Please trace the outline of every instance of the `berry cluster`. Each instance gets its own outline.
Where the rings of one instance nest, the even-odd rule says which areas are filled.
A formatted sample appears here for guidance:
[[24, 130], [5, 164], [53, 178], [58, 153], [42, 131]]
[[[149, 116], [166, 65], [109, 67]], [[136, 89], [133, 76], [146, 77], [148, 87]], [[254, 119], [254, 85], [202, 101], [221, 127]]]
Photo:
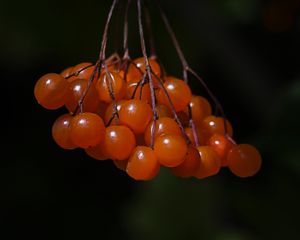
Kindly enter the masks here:
[[59, 74], [51, 73], [42, 76], [37, 82], [34, 89], [34, 93], [38, 103], [47, 109], [56, 109], [65, 106], [69, 113], [60, 116], [54, 123], [52, 129], [53, 140], [62, 148], [67, 149], [83, 148], [86, 154], [97, 160], [111, 159], [118, 168], [126, 171], [129, 176], [137, 180], [149, 180], [156, 176], [161, 166], [169, 168], [174, 175], [181, 177], [195, 177], [201, 179], [217, 174], [221, 167], [227, 167], [236, 175], [240, 177], [246, 177], [254, 175], [261, 167], [261, 157], [258, 151], [253, 146], [246, 144], [236, 144], [232, 138], [233, 132], [230, 122], [223, 117], [212, 115], [212, 108], [208, 100], [201, 96], [192, 95], [192, 91], [186, 81], [165, 74], [155, 58], [121, 59], [116, 55], [106, 60], [102, 64], [82, 63], [66, 69]]

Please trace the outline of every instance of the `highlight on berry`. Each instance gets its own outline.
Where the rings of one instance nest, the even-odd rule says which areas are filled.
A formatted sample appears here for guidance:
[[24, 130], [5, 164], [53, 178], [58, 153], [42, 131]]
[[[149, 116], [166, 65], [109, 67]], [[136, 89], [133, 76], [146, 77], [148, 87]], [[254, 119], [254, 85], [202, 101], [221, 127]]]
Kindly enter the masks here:
[[[116, 6], [120, 1], [114, 0], [110, 9], [105, 25], [99, 57], [95, 62], [83, 62], [65, 69], [59, 73], [47, 73], [36, 82], [34, 93], [37, 102], [46, 109], [53, 110], [64, 107], [67, 112], [55, 120], [52, 129], [52, 137], [59, 147], [67, 150], [82, 148], [88, 156], [101, 161], [111, 160], [117, 168], [122, 170], [135, 180], [149, 180], [154, 178], [158, 173], [161, 167], [169, 168], [171, 173], [179, 177], [194, 177], [200, 179], [215, 175], [223, 168], [228, 168], [235, 175], [239, 177], [251, 177], [260, 170], [262, 160], [259, 152], [254, 146], [247, 144], [237, 144], [233, 137], [233, 127], [226, 117], [223, 109], [217, 98], [210, 90], [202, 78], [189, 66], [168, 20], [162, 8], [158, 5], [158, 10], [169, 34], [182, 65], [183, 77], [169, 75], [156, 54], [153, 36], [150, 40], [150, 54], [148, 54], [144, 32], [146, 28], [151, 36], [151, 21], [147, 6], [142, 4], [142, 0], [128, 1], [124, 16], [124, 45], [121, 52], [115, 52], [106, 58], [106, 49], [108, 41], [108, 31]], [[137, 3], [139, 33], [141, 46], [141, 55], [137, 58], [131, 59], [128, 44], [128, 13], [132, 3]], [[198, 81], [201, 86], [206, 92], [208, 97], [193, 94], [193, 90], [189, 86], [189, 79]]]

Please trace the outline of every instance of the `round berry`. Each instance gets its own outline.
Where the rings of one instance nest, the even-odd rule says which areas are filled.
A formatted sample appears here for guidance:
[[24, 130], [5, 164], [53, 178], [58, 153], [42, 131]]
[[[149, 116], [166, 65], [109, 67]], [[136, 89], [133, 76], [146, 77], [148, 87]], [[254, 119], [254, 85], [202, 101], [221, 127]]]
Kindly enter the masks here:
[[73, 143], [70, 138], [70, 123], [73, 117], [72, 116], [68, 114], [63, 114], [65, 115], [60, 116], [54, 123], [52, 127], [52, 136], [54, 140], [61, 148], [66, 149], [73, 149], [77, 147], [73, 144]]
[[177, 167], [171, 168], [171, 172], [175, 175], [181, 177], [189, 177], [193, 176], [200, 163], [200, 156], [198, 150], [194, 147], [190, 145], [188, 148], [186, 155], [183, 162], [178, 166]]
[[105, 143], [106, 150], [110, 156], [112, 160], [124, 160], [128, 159], [131, 153], [135, 147], [136, 145], [136, 141], [135, 136], [131, 130], [128, 127], [124, 126], [111, 126], [106, 128], [106, 132], [104, 141]]
[[[181, 131], [177, 123], [172, 119], [167, 117], [163, 117], [156, 120], [156, 125], [154, 135], [154, 140], [158, 137], [163, 134], [170, 134], [181, 135]], [[144, 136], [145, 142], [147, 146], [150, 146], [153, 128], [154, 128], [154, 122], [152, 121], [147, 127], [145, 131]]]
[[[190, 101], [189, 105], [191, 109], [192, 118], [194, 122], [195, 125], [200, 125], [204, 118], [211, 115], [212, 113], [212, 109], [210, 104], [207, 99], [201, 96], [192, 96], [191, 103]], [[183, 111], [188, 115], [189, 114], [188, 107]]]
[[44, 108], [52, 110], [53, 109], [57, 109], [63, 106], [65, 102], [66, 96], [67, 87], [68, 83], [67, 82], [61, 75], [54, 73], [50, 73], [43, 76], [39, 79], [35, 85], [34, 92], [35, 97], [39, 104], [43, 106]]
[[81, 113], [75, 116], [72, 120], [70, 126], [70, 137], [72, 142], [76, 145], [82, 148], [86, 148], [100, 144], [104, 139], [105, 133], [105, 127], [102, 119], [97, 114], [91, 113], [85, 112], [87, 113]]
[[103, 141], [101, 143], [95, 146], [91, 147], [85, 149], [86, 154], [91, 157], [97, 160], [105, 160], [110, 159], [110, 157], [106, 150], [106, 148]]
[[111, 73], [103, 73], [96, 84], [97, 92], [98, 90], [99, 99], [107, 103], [111, 103], [113, 100], [111, 94], [114, 94], [115, 99], [117, 100], [121, 100], [125, 96], [126, 92], [126, 85], [123, 79], [118, 73], [114, 72], [109, 72]]
[[219, 156], [218, 155], [211, 147], [207, 146], [201, 146], [197, 148], [199, 152], [200, 156], [200, 162], [195, 172], [195, 177], [200, 179], [205, 178], [210, 176], [215, 175], [219, 172], [221, 165], [221, 161]]
[[149, 147], [143, 146], [137, 146], [133, 151], [129, 159], [126, 170], [128, 174], [128, 175], [137, 180], [149, 180], [153, 178], [157, 175], [160, 166], [157, 159], [156, 155], [153, 150]]
[[208, 145], [212, 147], [219, 156], [221, 160], [221, 165], [223, 166], [227, 166], [227, 155], [230, 150], [235, 146], [234, 143], [229, 140], [226, 136], [219, 134], [214, 134], [208, 141]]
[[237, 176], [242, 177], [248, 177], [252, 176], [258, 172], [261, 167], [261, 162], [262, 162], [260, 153], [259, 152], [254, 146], [247, 144], [239, 144], [230, 150], [227, 157], [227, 163], [229, 168], [231, 172]]
[[[74, 113], [75, 109], [77, 108], [80, 100], [84, 94], [88, 86], [88, 81], [84, 79], [75, 78], [72, 82], [69, 83], [68, 89], [66, 95], [67, 96], [65, 104], [66, 108], [68, 109], [70, 113]], [[86, 95], [84, 99], [83, 106], [83, 111], [88, 112], [96, 112], [97, 109], [99, 105], [99, 101], [97, 92], [94, 86], [95, 85], [90, 85], [90, 86]]]
[[151, 107], [146, 102], [139, 100], [134, 99], [124, 102], [119, 112], [119, 116], [120, 124], [126, 125], [127, 126], [136, 134], [140, 134], [144, 132], [147, 126], [151, 120], [153, 115]]
[[161, 165], [168, 167], [175, 167], [179, 165], [184, 161], [187, 151], [187, 145], [183, 137], [179, 135], [171, 134], [165, 134], [160, 136], [155, 140], [154, 147], [154, 151]]
[[[172, 77], [166, 77], [165, 79], [164, 86], [173, 104], [176, 111], [178, 112], [184, 110], [190, 102], [192, 98], [192, 94], [190, 89], [188, 85], [182, 80]], [[170, 107], [171, 107], [169, 100], [164, 90], [160, 89], [157, 96], [158, 102], [166, 105]]]

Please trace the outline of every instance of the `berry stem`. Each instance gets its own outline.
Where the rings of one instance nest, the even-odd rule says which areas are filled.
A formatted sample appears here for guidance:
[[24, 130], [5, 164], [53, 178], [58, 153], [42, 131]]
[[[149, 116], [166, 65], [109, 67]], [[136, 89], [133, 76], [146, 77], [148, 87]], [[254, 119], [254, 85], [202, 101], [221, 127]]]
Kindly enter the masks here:
[[178, 116], [173, 103], [170, 96], [167, 91], [163, 83], [162, 79], [158, 76], [152, 71], [152, 73], [158, 81], [161, 88], [164, 92], [167, 97], [168, 101], [170, 105], [171, 110], [173, 114], [174, 118], [178, 125], [181, 130], [182, 134], [185, 138], [187, 143], [190, 144], [190, 140], [186, 133], [182, 124]]
[[138, 88], [139, 87], [141, 87], [140, 95], [140, 99], [141, 99], [142, 91], [142, 89], [145, 83], [147, 75], [147, 73], [144, 73], [142, 78], [137, 85], [137, 87], [136, 85], [133, 93], [131, 97], [132, 100], [135, 96]]
[[222, 106], [216, 96], [214, 95], [205, 82], [189, 65], [187, 61], [175, 34], [173, 30], [165, 13], [158, 2], [157, 0], [157, 3], [159, 10], [161, 16], [168, 32], [171, 38], [180, 60], [183, 68], [183, 78], [185, 82], [188, 82], [188, 73], [192, 74], [201, 84], [204, 88], [205, 90], [213, 101], [215, 103], [216, 107], [220, 112], [224, 122], [224, 134], [227, 135], [227, 130], [226, 117]]
[[192, 110], [190, 104], [188, 106], [189, 122], [189, 124], [192, 130], [193, 136], [195, 143], [196, 147], [199, 147], [200, 146], [199, 142], [199, 138], [198, 136], [196, 127], [192, 118]]
[[128, 0], [126, 5], [124, 21], [124, 33], [123, 31], [124, 36], [123, 45], [124, 55], [123, 59], [125, 59], [129, 58], [129, 54], [128, 39], [128, 14], [131, 2], [131, 0]]
[[144, 33], [142, 21], [141, 1], [142, 0], [137, 0], [138, 18], [139, 30], [141, 47], [145, 63], [146, 69], [147, 74], [149, 79], [149, 83], [151, 95], [151, 99], [153, 115], [153, 127], [151, 130], [151, 140], [150, 147], [153, 148], [154, 144], [154, 134], [156, 130], [156, 121], [158, 117], [157, 115], [156, 106], [156, 99], [155, 94], [153, 81], [151, 72], [152, 70], [150, 65], [149, 62], [147, 54], [145, 41], [144, 37]]
[[168, 32], [172, 40], [174, 46], [176, 50], [182, 65], [183, 69], [183, 78], [186, 83], [188, 82], [188, 77], [187, 72], [188, 64], [186, 59], [181, 48], [179, 43], [173, 30], [166, 15], [162, 9], [160, 5], [157, 0], [157, 3], [159, 10], [161, 16]]
[[147, 28], [147, 31], [149, 35], [150, 54], [150, 58], [155, 59], [157, 59], [157, 57], [155, 43], [153, 31], [151, 18], [148, 5], [148, 1], [145, 1], [144, 7], [145, 15], [146, 24]]
[[102, 41], [99, 56], [94, 68], [94, 70], [88, 82], [87, 88], [85, 90], [82, 96], [79, 101], [77, 109], [75, 110], [75, 114], [77, 111], [79, 106], [79, 108], [82, 113], [82, 106], [85, 98], [91, 86], [91, 85], [97, 75], [97, 79], [99, 78], [102, 66], [102, 64], [105, 60], [105, 53], [107, 42], [108, 29], [111, 21], [112, 15], [118, 1], [119, 0], [114, 0], [111, 6], [107, 19], [104, 30], [102, 38]]

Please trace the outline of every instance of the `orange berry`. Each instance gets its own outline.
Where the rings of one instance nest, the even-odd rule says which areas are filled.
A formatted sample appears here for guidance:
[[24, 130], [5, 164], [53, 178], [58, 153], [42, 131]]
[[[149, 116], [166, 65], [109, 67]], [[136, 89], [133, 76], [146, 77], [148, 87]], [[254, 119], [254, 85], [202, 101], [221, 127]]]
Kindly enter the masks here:
[[[113, 116], [114, 106], [114, 104], [112, 103], [110, 104], [109, 104], [105, 112], [104, 119], [106, 125], [107, 125]], [[117, 107], [117, 111], [119, 112], [121, 110], [122, 106], [126, 101], [127, 100], [121, 100], [116, 103]], [[111, 121], [110, 125], [118, 125], [118, 120], [116, 115], [112, 121]]]
[[63, 106], [65, 102], [66, 97], [66, 93], [68, 84], [66, 80], [60, 75], [55, 73], [50, 73], [43, 76], [39, 79], [35, 85], [34, 92], [35, 97], [39, 104], [43, 106], [44, 108], [52, 110], [57, 109]]
[[105, 133], [105, 127], [102, 119], [97, 114], [91, 113], [85, 112], [87, 113], [81, 113], [75, 116], [72, 120], [70, 126], [70, 137], [72, 142], [76, 145], [82, 148], [86, 148], [100, 144], [104, 139]]
[[156, 107], [156, 111], [159, 119], [160, 118], [164, 117], [168, 117], [172, 118], [172, 116], [173, 116], [171, 111], [166, 105], [162, 104], [157, 104]]
[[69, 67], [65, 69], [59, 74], [64, 78], [65, 78], [69, 77], [72, 73], [72, 71], [73, 67]]
[[227, 155], [229, 151], [230, 150], [235, 146], [228, 138], [223, 135], [219, 134], [214, 134], [208, 141], [208, 145], [212, 147], [219, 156], [221, 160], [221, 166], [227, 166]]
[[[192, 118], [194, 122], [195, 125], [200, 125], [204, 118], [212, 114], [212, 109], [210, 104], [207, 99], [201, 96], [192, 96], [191, 103], [190, 101], [189, 105], [191, 108]], [[189, 116], [188, 107], [183, 111]]]
[[106, 128], [106, 132], [104, 142], [105, 147], [107, 152], [111, 158], [111, 159], [116, 160], [124, 160], [128, 159], [131, 153], [135, 147], [136, 145], [136, 141], [135, 136], [131, 130], [128, 127], [124, 126], [111, 126]]
[[[178, 79], [174, 77], [166, 77], [165, 79], [164, 86], [174, 106], [174, 107], [177, 112], [184, 110], [190, 102], [192, 98], [192, 94], [190, 89], [188, 85], [182, 80]], [[160, 89], [157, 95], [158, 102], [162, 104], [164, 104], [170, 107], [171, 107], [168, 99], [163, 89]]]
[[[182, 134], [180, 129], [177, 123], [172, 119], [167, 117], [163, 117], [156, 120], [156, 126], [154, 136], [154, 140], [158, 137], [163, 134], [171, 134], [180, 135]], [[152, 133], [152, 130], [154, 126], [154, 122], [152, 121], [147, 127], [145, 131], [144, 136], [145, 142], [147, 146], [150, 146]]]
[[[190, 140], [193, 146], [197, 146], [196, 145], [194, 134], [192, 128], [188, 127], [189, 128], [185, 128], [185, 132]], [[196, 126], [196, 131], [199, 143], [199, 145], [204, 145], [205, 143], [204, 139], [203, 138], [202, 134], [199, 128], [197, 127]]]
[[116, 160], [111, 161], [113, 162], [113, 163], [119, 170], [126, 171], [127, 166], [128, 162], [128, 160], [120, 160], [122, 161]]
[[101, 143], [97, 145], [92, 147], [86, 148], [85, 151], [87, 155], [97, 160], [105, 160], [110, 159], [110, 157], [106, 150], [104, 143], [105, 142], [99, 142]]
[[71, 120], [73, 117], [72, 116], [68, 114], [63, 114], [65, 115], [60, 116], [54, 123], [52, 127], [52, 136], [54, 140], [61, 148], [66, 149], [73, 149], [77, 147], [72, 143], [72, 142], [70, 138], [70, 124]]
[[136, 134], [140, 134], [144, 132], [147, 126], [151, 120], [153, 115], [151, 107], [145, 102], [140, 100], [133, 99], [125, 102], [122, 106], [119, 112], [119, 116], [120, 124], [122, 124], [128, 126]]
[[[88, 80], [84, 79], [81, 79], [77, 78], [70, 82], [67, 91], [66, 96], [67, 96], [65, 104], [66, 108], [68, 109], [70, 113], [74, 113], [74, 112], [78, 105], [81, 98], [85, 92], [88, 86]], [[90, 112], [96, 112], [99, 105], [99, 101], [97, 92], [94, 86], [95, 85], [90, 85], [90, 87], [84, 100], [83, 105], [83, 111]]]
[[260, 153], [258, 151], [254, 146], [247, 144], [239, 144], [230, 150], [227, 157], [227, 163], [229, 168], [231, 172], [237, 176], [242, 177], [248, 177], [252, 176], [258, 172], [261, 167], [261, 162], [262, 162]]
[[[79, 78], [88, 80], [89, 78], [88, 74], [92, 74], [90, 72], [93, 67], [90, 67], [88, 66], [93, 66], [93, 64], [89, 62], [84, 62], [76, 65], [70, 70], [70, 75], [75, 75], [69, 78], [68, 77], [68, 82], [71, 82], [76, 79]], [[87, 67], [89, 67], [88, 69], [82, 70]]]
[[148, 102], [146, 103], [151, 103], [151, 93], [150, 88], [148, 83], [144, 84], [141, 88], [141, 86], [138, 86], [141, 79], [137, 78], [136, 78], [134, 79], [133, 79], [128, 82], [127, 81], [126, 92], [126, 98], [129, 99], [133, 99], [131, 98], [138, 99]]
[[[130, 64], [128, 70], [126, 78], [126, 81], [131, 81], [132, 79], [141, 78], [143, 78], [142, 77], [146, 70], [144, 58], [143, 57], [133, 60], [134, 64]], [[156, 76], [160, 77], [161, 73], [160, 67], [156, 60], [152, 59], [149, 59], [149, 63], [152, 70], [156, 75]], [[158, 81], [156, 77], [152, 74], [152, 78], [154, 86], [157, 87], [158, 85]]]
[[154, 151], [157, 157], [160, 164], [167, 167], [175, 167], [181, 164], [184, 160], [186, 155], [187, 149], [187, 145], [184, 138], [182, 136], [173, 134], [165, 134], [160, 136], [155, 140], [154, 147]]
[[175, 175], [181, 177], [189, 177], [193, 176], [200, 162], [200, 156], [198, 150], [194, 147], [190, 145], [188, 148], [184, 161], [178, 166], [173, 168], [171, 168], [171, 172]]
[[[206, 141], [214, 134], [219, 134], [224, 135], [225, 131], [224, 126], [224, 119], [221, 117], [217, 117], [212, 115], [210, 116], [209, 116], [204, 119], [199, 127], [205, 140]], [[227, 128], [227, 133], [231, 138], [233, 134], [233, 131], [232, 126], [228, 120], [226, 120]]]
[[120, 100], [125, 97], [126, 91], [126, 85], [123, 79], [118, 73], [114, 72], [111, 72], [107, 74], [106, 73], [101, 75], [101, 76], [96, 84], [96, 88], [98, 92], [100, 100], [110, 104], [113, 100], [110, 94], [110, 84], [112, 89], [112, 91], [116, 100]]
[[219, 171], [221, 166], [221, 162], [220, 158], [216, 152], [209, 146], [201, 146], [197, 148], [199, 152], [200, 156], [200, 162], [195, 172], [195, 177], [200, 179], [204, 178], [217, 174]]
[[157, 174], [159, 170], [159, 164], [157, 160], [156, 154], [154, 152], [150, 147], [142, 146], [137, 146], [133, 151], [129, 159], [126, 170], [129, 176], [130, 176], [136, 180], [149, 180], [155, 177]]

